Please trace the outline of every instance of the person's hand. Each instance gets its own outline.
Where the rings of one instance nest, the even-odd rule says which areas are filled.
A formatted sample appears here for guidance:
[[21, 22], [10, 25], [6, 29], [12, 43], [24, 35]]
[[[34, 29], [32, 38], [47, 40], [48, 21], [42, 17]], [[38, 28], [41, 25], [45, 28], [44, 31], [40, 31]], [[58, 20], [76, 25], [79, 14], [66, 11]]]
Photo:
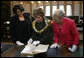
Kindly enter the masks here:
[[39, 41], [34, 41], [32, 44], [36, 46], [37, 45], [41, 42]]
[[51, 45], [50, 48], [54, 48], [58, 47], [59, 48], [61, 46], [56, 43], [55, 43]]
[[30, 38], [27, 43], [28, 44], [32, 44], [33, 41], [32, 38]]
[[72, 52], [75, 52], [77, 48], [76, 44], [75, 46], [74, 44], [71, 49], [69, 46], [68, 50]]
[[25, 45], [19, 41], [16, 41], [16, 44], [20, 46], [21, 45]]

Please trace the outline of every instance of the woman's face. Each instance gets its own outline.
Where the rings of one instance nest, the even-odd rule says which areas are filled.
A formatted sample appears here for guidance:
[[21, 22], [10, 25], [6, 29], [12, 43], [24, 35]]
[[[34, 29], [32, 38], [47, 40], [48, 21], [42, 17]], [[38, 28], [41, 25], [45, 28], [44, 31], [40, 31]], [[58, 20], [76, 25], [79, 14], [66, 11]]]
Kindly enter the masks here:
[[17, 15], [20, 15], [18, 16], [22, 15], [22, 13], [20, 9], [17, 9]]
[[35, 19], [36, 19], [38, 23], [42, 22], [43, 20], [43, 18], [42, 17], [38, 15]]

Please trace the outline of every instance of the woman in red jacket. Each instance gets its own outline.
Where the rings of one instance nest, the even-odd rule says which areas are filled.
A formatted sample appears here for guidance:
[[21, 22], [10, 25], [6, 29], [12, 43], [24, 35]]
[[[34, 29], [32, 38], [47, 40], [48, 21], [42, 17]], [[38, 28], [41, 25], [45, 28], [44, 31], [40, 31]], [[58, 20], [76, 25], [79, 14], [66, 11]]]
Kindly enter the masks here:
[[[74, 52], [76, 51], [78, 43], [79, 43], [79, 34], [75, 24], [74, 21], [68, 18], [64, 17], [65, 14], [64, 11], [63, 11], [59, 9], [57, 9], [53, 15], [53, 29], [54, 37], [54, 41], [55, 43], [51, 45], [51, 48], [54, 48], [59, 47], [58, 43], [59, 41], [62, 45], [62, 46], [66, 45], [67, 46], [69, 51]], [[72, 48], [71, 49], [71, 47], [72, 47]]]

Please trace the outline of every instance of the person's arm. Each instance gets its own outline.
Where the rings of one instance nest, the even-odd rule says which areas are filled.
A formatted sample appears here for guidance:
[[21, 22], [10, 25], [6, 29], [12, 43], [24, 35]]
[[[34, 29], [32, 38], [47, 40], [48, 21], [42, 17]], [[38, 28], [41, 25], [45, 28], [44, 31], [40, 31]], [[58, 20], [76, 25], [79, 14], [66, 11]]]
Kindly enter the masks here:
[[28, 20], [31, 22], [29, 22], [30, 26], [30, 38], [27, 42], [28, 44], [31, 43], [36, 40], [36, 33], [33, 28], [32, 23], [30, 20], [32, 19]]
[[40, 43], [40, 41], [37, 41], [37, 37], [36, 33], [32, 28], [32, 35], [30, 39], [29, 39], [27, 43], [30, 44], [36, 45]]
[[53, 24], [51, 24], [49, 28], [50, 30], [50, 35], [51, 45], [54, 41], [53, 34]]
[[74, 21], [73, 20], [70, 28], [71, 28], [72, 35], [74, 39], [74, 43], [73, 44], [77, 46], [79, 42], [80, 36], [79, 38], [79, 33], [77, 29], [76, 25]]
[[69, 47], [69, 49], [68, 47], [69, 51], [74, 52], [76, 51], [78, 43], [79, 43], [79, 38], [80, 40], [79, 35], [79, 34], [75, 24], [73, 20], [72, 22], [71, 25], [70, 29], [71, 28], [72, 35], [74, 39], [74, 42], [72, 48]]
[[37, 40], [37, 34], [32, 28], [32, 34], [31, 38], [35, 41]]
[[32, 30], [31, 36], [27, 43], [32, 43], [32, 42], [37, 40], [37, 36], [35, 31], [34, 31], [32, 27], [31, 28], [31, 32]]
[[15, 27], [15, 22], [13, 16], [10, 21], [10, 25], [9, 26], [10, 32], [12, 39], [13, 42], [15, 43], [17, 39], [16, 38]]
[[54, 29], [55, 25], [53, 25], [53, 31], [54, 39], [54, 43], [58, 43], [58, 39], [57, 35], [55, 31], [56, 30], [55, 27]]
[[[50, 31], [50, 35], [53, 37], [53, 22], [51, 20], [49, 25], [51, 25], [49, 27]], [[54, 38], [51, 38], [52, 42], [54, 39]]]
[[54, 40], [54, 44], [51, 45], [50, 48], [54, 48], [58, 47], [59, 49], [60, 45], [58, 45], [58, 39], [57, 35], [55, 31], [55, 29], [56, 31], [55, 26], [53, 21], [53, 30]]

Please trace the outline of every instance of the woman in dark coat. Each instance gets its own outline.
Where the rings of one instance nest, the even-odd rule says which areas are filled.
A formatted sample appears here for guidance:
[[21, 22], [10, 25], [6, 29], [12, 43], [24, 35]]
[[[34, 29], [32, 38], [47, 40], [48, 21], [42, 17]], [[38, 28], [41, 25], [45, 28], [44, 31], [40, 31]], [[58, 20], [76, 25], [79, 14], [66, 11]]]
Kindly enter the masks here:
[[11, 18], [10, 25], [10, 31], [12, 38], [13, 42], [19, 45], [23, 45], [27, 43], [27, 42], [31, 36], [31, 22], [29, 16], [26, 15], [22, 13], [24, 10], [24, 8], [20, 5], [15, 5], [13, 9], [13, 11], [15, 15]]
[[38, 45], [39, 43], [42, 44], [47, 44], [51, 45], [53, 41], [53, 37], [52, 28], [51, 20], [48, 19], [44, 17], [44, 13], [42, 9], [40, 8], [38, 8], [33, 11], [33, 15], [35, 19], [32, 23], [33, 33], [31, 39], [28, 41], [31, 41], [34, 45]]

